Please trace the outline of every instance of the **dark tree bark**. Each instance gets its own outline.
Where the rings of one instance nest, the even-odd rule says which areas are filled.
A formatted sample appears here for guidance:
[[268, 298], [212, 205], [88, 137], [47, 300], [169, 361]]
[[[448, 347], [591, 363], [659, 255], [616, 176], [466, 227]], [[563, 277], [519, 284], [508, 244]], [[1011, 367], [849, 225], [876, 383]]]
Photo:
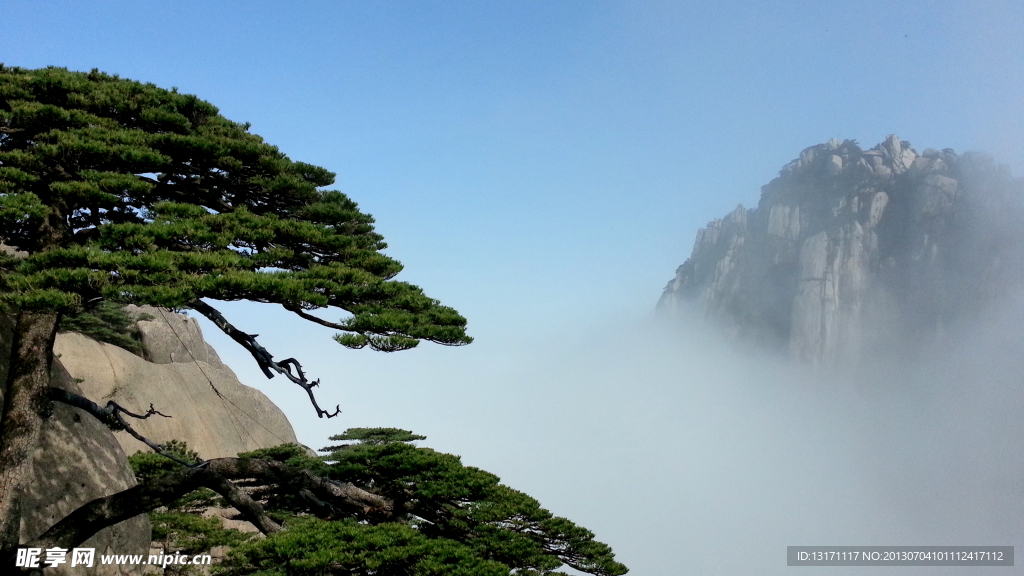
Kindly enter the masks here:
[[300, 386], [307, 394], [319, 417], [333, 418], [341, 413], [339, 404], [333, 413], [320, 408], [317, 402], [312, 389], [319, 385], [319, 380], [310, 382], [304, 373], [298, 361], [292, 357], [275, 363], [271, 354], [255, 340], [256, 335], [247, 334], [234, 327], [217, 309], [198, 299], [191, 303], [192, 308], [205, 316], [226, 334], [249, 351], [267, 377], [274, 378], [274, 372], [282, 374], [294, 383]]
[[44, 413], [48, 404], [47, 392], [53, 356], [53, 346], [60, 315], [23, 311], [18, 315], [13, 339], [10, 365], [5, 389], [3, 410], [0, 419], [0, 550], [10, 550], [18, 546], [20, 522], [20, 503], [23, 483], [32, 473], [31, 452], [38, 442]]

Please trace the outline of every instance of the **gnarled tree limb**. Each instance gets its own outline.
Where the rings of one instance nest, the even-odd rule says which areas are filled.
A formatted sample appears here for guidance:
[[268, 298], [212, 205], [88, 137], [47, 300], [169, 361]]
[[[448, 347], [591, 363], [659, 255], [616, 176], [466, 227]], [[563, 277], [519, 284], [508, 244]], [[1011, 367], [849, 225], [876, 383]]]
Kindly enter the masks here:
[[348, 328], [340, 324], [324, 320], [308, 313], [298, 307], [285, 305], [285, 308], [306, 320], [323, 326], [343, 331], [348, 331]]
[[92, 415], [113, 430], [124, 430], [159, 454], [187, 466], [196, 466], [197, 462], [190, 462], [180, 459], [165, 451], [163, 447], [135, 431], [124, 419], [122, 415], [138, 419], [145, 419], [153, 415], [157, 415], [170, 418], [170, 416], [160, 413], [151, 404], [149, 410], [143, 415], [133, 413], [125, 409], [112, 400], [102, 407], [87, 398], [56, 387], [48, 387], [47, 393], [50, 400], [63, 403], [83, 410]]
[[341, 413], [340, 404], [333, 413], [324, 410], [320, 408], [311, 389], [319, 384], [319, 380], [309, 381], [304, 374], [298, 361], [293, 358], [289, 358], [278, 362], [274, 362], [272, 355], [255, 340], [255, 335], [250, 335], [236, 329], [218, 310], [198, 299], [191, 303], [192, 308], [205, 316], [226, 334], [245, 348], [254, 358], [267, 378], [274, 378], [274, 371], [284, 375], [290, 380], [305, 390], [319, 417], [333, 418]]
[[84, 505], [65, 517], [26, 546], [48, 548], [55, 547], [72, 548], [80, 544], [100, 530], [138, 515], [169, 504], [186, 494], [202, 487], [210, 488], [225, 498], [264, 534], [280, 530], [280, 526], [265, 515], [261, 505], [207, 465], [182, 469], [165, 474], [148, 482], [109, 496], [96, 499]]
[[70, 514], [26, 546], [48, 548], [52, 547], [73, 548], [103, 528], [171, 503], [184, 495], [201, 487], [210, 488], [222, 496], [250, 522], [265, 534], [278, 531], [282, 528], [266, 515], [261, 506], [230, 480], [254, 479], [270, 484], [277, 484], [283, 490], [308, 491], [322, 502], [362, 517], [375, 516], [389, 517], [392, 512], [392, 503], [387, 499], [347, 483], [337, 483], [315, 475], [307, 470], [297, 469], [277, 461], [243, 458], [221, 458], [210, 460], [199, 466], [180, 469], [115, 494], [91, 501]]
[[373, 515], [390, 516], [393, 511], [393, 505], [388, 499], [348, 483], [341, 483], [317, 476], [308, 470], [295, 468], [274, 460], [243, 458], [222, 458], [209, 461], [211, 467], [227, 478], [238, 479], [254, 478], [261, 481], [290, 487], [296, 490], [308, 490], [319, 499], [345, 511], [363, 516]]

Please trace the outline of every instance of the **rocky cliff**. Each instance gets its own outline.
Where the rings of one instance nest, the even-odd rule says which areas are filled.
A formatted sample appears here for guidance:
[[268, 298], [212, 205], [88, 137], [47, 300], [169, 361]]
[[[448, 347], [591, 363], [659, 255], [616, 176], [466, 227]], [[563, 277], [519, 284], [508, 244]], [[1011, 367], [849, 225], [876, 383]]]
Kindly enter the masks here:
[[[139, 432], [155, 441], [184, 440], [204, 458], [233, 456], [240, 452], [297, 441], [286, 416], [262, 393], [239, 382], [233, 371], [221, 362], [216, 352], [204, 340], [198, 323], [194, 318], [149, 307], [129, 307], [128, 312], [142, 318], [136, 324], [141, 337], [144, 359], [114, 345], [95, 341], [76, 333], [60, 333], [54, 346], [61, 362], [71, 375], [79, 380], [85, 395], [101, 405], [112, 399], [133, 412], [144, 413], [150, 404], [170, 418], [154, 417], [133, 424]], [[129, 454], [145, 447], [126, 433], [118, 432], [115, 436]]]
[[853, 141], [832, 141], [807, 148], [781, 171], [779, 176], [764, 187], [756, 209], [739, 208], [699, 230], [692, 252], [665, 289], [658, 308], [670, 314], [694, 306], [744, 340], [786, 352], [798, 360], [818, 364], [844, 363], [895, 342], [921, 342], [937, 337], [962, 318], [983, 308], [1021, 284], [1024, 255], [1024, 183], [986, 156], [970, 153], [959, 155], [949, 149], [918, 152], [895, 136], [889, 136], [883, 143], [864, 151]]
[[[141, 433], [158, 442], [181, 439], [207, 459], [297, 440], [285, 415], [261, 392], [243, 385], [204, 340], [195, 318], [146, 307], [129, 309], [136, 317], [145, 359], [123, 349], [73, 333], [58, 334], [51, 384], [84, 395], [101, 405], [112, 399], [133, 412], [145, 412], [150, 404], [171, 418], [154, 417], [131, 423]], [[41, 441], [33, 457], [34, 473], [27, 492], [22, 531], [23, 541], [35, 537], [69, 512], [92, 499], [126, 489], [136, 483], [125, 456], [147, 447], [123, 432], [113, 433], [86, 413], [63, 405], [55, 405], [53, 414], [45, 421]], [[150, 550], [150, 522], [144, 514], [99, 532], [82, 546], [96, 548], [96, 554], [148, 554]], [[105, 575], [142, 574], [141, 567], [96, 566], [92, 569], [72, 568], [47, 569], [47, 574]], [[5, 381], [10, 352], [12, 324], [8, 318], [0, 315], [0, 380]]]
[[[135, 479], [124, 452], [112, 434], [103, 424], [73, 408], [55, 404], [52, 415], [44, 421], [39, 444], [33, 454], [33, 474], [26, 488], [21, 531], [23, 542], [37, 536], [79, 506], [94, 499], [135, 486]], [[95, 554], [147, 554], [150, 546], [150, 522], [147, 516], [141, 515], [101, 531], [81, 545], [97, 549]], [[91, 569], [65, 567], [47, 569], [46, 573], [58, 576], [66, 574], [115, 576], [142, 573], [141, 567], [97, 566]], [[12, 337], [12, 322], [5, 316], [0, 315], [0, 378], [6, 380]], [[81, 394], [81, 389], [60, 363], [55, 361], [51, 376], [51, 385]]]

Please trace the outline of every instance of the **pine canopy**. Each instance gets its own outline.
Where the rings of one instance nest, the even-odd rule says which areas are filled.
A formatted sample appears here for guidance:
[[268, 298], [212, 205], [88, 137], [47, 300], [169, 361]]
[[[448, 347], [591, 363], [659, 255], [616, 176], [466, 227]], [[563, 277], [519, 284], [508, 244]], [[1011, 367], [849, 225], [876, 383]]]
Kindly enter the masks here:
[[451, 345], [468, 344], [464, 317], [423, 294], [418, 287], [392, 279], [403, 269], [400, 263], [380, 252], [387, 246], [373, 227], [373, 220], [342, 192], [322, 189], [334, 182], [334, 174], [323, 168], [293, 160], [242, 125], [222, 117], [214, 106], [194, 96], [93, 71], [85, 74], [58, 68], [30, 70], [0, 66], [0, 240], [28, 256], [0, 252], [0, 302], [10, 310], [58, 310], [72, 313], [94, 299], [186, 309], [200, 298], [276, 303], [314, 322], [306, 311], [328, 307], [347, 312], [342, 320], [328, 324], [342, 331], [335, 339], [344, 345], [390, 351], [414, 347], [421, 339]]
[[627, 567], [616, 561], [610, 546], [595, 540], [593, 532], [546, 510], [534, 498], [500, 483], [498, 476], [462, 463], [459, 457], [410, 444], [426, 437], [395, 428], [354, 428], [330, 439], [349, 442], [320, 449], [327, 455], [313, 459], [298, 445], [284, 445], [239, 456], [279, 460], [338, 482], [367, 486], [394, 503], [396, 514], [383, 521], [310, 508], [308, 503], [292, 497], [268, 497], [267, 510], [280, 514], [290, 528], [261, 539], [250, 540], [236, 548], [224, 566], [226, 576], [264, 575], [312, 576], [322, 574], [371, 575], [375, 574], [444, 575], [566, 575], [558, 569], [566, 565], [580, 572], [602, 576], [617, 576], [627, 573]]
[[[28, 543], [43, 548], [76, 547], [97, 531], [139, 513], [167, 507], [154, 518], [158, 534], [185, 551], [227, 545], [236, 550], [221, 572], [231, 575], [258, 574], [552, 574], [563, 565], [594, 574], [616, 576], [627, 571], [591, 532], [543, 509], [535, 499], [500, 484], [496, 476], [461, 464], [460, 458], [411, 445], [424, 437], [393, 428], [353, 429], [331, 439], [350, 442], [325, 449], [328, 455], [317, 459], [296, 444], [202, 462], [181, 443], [157, 444], [134, 431], [123, 417], [144, 418], [160, 412], [131, 413], [112, 401], [103, 407], [78, 394], [48, 385], [54, 333], [63, 312], [68, 326], [116, 342], [132, 340], [118, 305], [131, 303], [197, 310], [251, 352], [266, 374], [283, 373], [307, 392], [319, 416], [336, 417], [316, 404], [310, 383], [294, 358], [278, 362], [250, 336], [234, 327], [202, 299], [239, 300], [278, 304], [309, 321], [337, 328], [336, 340], [346, 346], [395, 352], [426, 340], [451, 345], [469, 344], [464, 318], [407, 283], [394, 280], [402, 265], [380, 252], [387, 247], [367, 216], [342, 192], [325, 190], [335, 179], [326, 169], [293, 160], [194, 96], [101, 73], [77, 73], [58, 68], [30, 70], [0, 67], [0, 313], [18, 313], [18, 338], [7, 381], [0, 446], [0, 564], [18, 545], [20, 520], [15, 498], [41, 430], [41, 406], [62, 401], [136, 437], [161, 454], [135, 458], [140, 484], [81, 506]], [[212, 503], [214, 491], [268, 537], [251, 541], [191, 512]], [[333, 308], [346, 315], [334, 323], [308, 311]], [[251, 482], [253, 497], [233, 482]]]

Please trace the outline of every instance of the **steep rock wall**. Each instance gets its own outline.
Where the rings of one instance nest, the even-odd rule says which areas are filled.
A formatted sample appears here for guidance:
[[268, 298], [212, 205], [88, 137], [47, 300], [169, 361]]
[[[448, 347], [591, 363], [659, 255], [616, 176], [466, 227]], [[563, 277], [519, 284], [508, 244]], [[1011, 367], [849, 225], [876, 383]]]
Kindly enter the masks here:
[[854, 142], [833, 140], [806, 149], [763, 189], [757, 209], [739, 207], [723, 219], [712, 222], [698, 232], [691, 256], [679, 268], [662, 295], [658, 308], [669, 313], [694, 305], [739, 337], [784, 352], [801, 361], [823, 365], [853, 361], [890, 343], [927, 340], [941, 334], [944, 327], [1005, 293], [1009, 285], [1019, 285], [1024, 263], [1024, 185], [986, 156], [928, 149], [919, 155], [909, 144], [893, 136], [866, 152]]
[[[59, 333], [54, 349], [71, 375], [78, 379], [86, 396], [102, 405], [111, 399], [133, 412], [145, 412], [151, 404], [168, 418], [156, 416], [132, 424], [140, 433], [157, 442], [184, 440], [204, 458], [232, 456], [240, 452], [297, 441], [293, 429], [284, 414], [261, 392], [239, 382], [233, 371], [221, 362], [215, 351], [203, 339], [201, 329], [194, 318], [149, 307], [129, 307], [129, 312], [137, 316], [144, 313], [153, 319], [138, 321], [145, 359], [113, 345], [95, 341], [76, 333]], [[146, 447], [126, 433], [117, 431], [116, 436], [128, 454]]]
[[[232, 456], [239, 452], [297, 441], [286, 416], [263, 393], [242, 384], [203, 339], [196, 319], [149, 307], [128, 307], [137, 318], [146, 313], [151, 319], [137, 321], [145, 358], [72, 332], [57, 336], [51, 384], [85, 396], [102, 405], [112, 399], [133, 412], [145, 412], [150, 404], [171, 418], [153, 417], [132, 423], [139, 432], [156, 441], [184, 440], [204, 458]], [[126, 455], [147, 447], [124, 432], [113, 433], [89, 415], [66, 405], [54, 404], [53, 414], [45, 421], [39, 445], [33, 454], [34, 472], [27, 491], [22, 530], [22, 541], [35, 537], [70, 512], [92, 500], [136, 485]], [[148, 515], [141, 515], [99, 532], [81, 546], [96, 548], [96, 554], [150, 554], [150, 526]], [[142, 574], [142, 567], [97, 565], [92, 568], [66, 567], [45, 570], [48, 575], [123, 576]], [[0, 381], [6, 381], [13, 327], [9, 318], [0, 315]]]
[[[74, 408], [57, 404], [49, 418], [44, 421], [39, 443], [33, 453], [33, 473], [26, 487], [21, 532], [23, 542], [36, 537], [73, 510], [90, 501], [134, 486], [136, 482], [120, 444], [105, 426]], [[147, 554], [150, 546], [150, 522], [147, 515], [141, 515], [98, 532], [79, 547], [95, 548], [97, 556], [103, 554]], [[124, 576], [142, 574], [142, 567], [124, 566], [100, 566], [98, 560], [92, 568], [62, 566], [45, 570], [47, 574], [58, 576], [68, 575], [89, 576]], [[5, 316], [0, 315], [0, 381], [6, 381], [12, 338], [12, 322]], [[53, 365], [50, 385], [81, 394], [81, 390], [58, 360]]]

